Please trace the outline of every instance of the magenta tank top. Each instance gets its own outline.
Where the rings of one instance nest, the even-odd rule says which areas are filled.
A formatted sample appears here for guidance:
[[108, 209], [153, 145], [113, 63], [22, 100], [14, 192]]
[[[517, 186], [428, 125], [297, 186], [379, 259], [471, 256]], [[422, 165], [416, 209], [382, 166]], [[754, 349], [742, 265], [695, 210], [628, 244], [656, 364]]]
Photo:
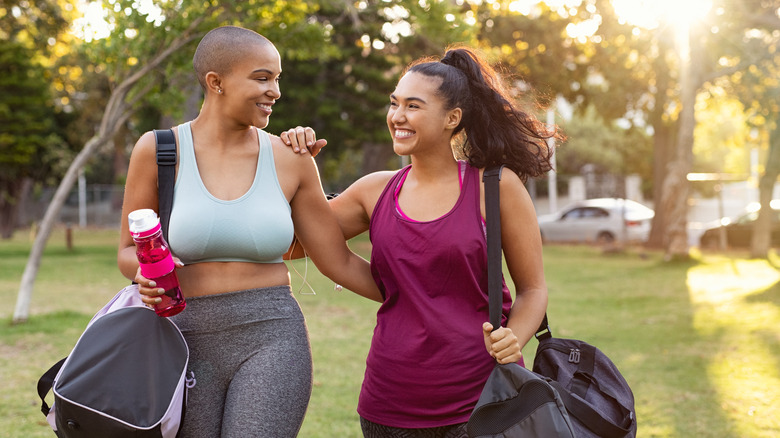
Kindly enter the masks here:
[[[467, 166], [460, 195], [453, 209], [435, 221], [419, 222], [405, 218], [397, 207], [393, 194], [410, 169], [408, 165], [393, 176], [379, 198], [370, 221], [370, 237], [372, 244], [371, 271], [385, 299], [379, 310], [358, 405], [358, 414], [378, 424], [404, 428], [438, 427], [467, 421], [495, 362], [486, 351], [481, 328], [488, 317], [486, 241], [480, 209], [479, 169]], [[511, 307], [511, 294], [504, 283], [503, 324]]]

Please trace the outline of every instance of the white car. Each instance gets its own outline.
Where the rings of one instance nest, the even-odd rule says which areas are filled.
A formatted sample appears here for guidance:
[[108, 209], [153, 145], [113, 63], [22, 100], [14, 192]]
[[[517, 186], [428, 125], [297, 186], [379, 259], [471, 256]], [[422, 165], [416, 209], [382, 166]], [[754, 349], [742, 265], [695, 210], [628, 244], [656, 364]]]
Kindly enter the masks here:
[[543, 242], [575, 242], [610, 243], [618, 241], [625, 242], [643, 242], [648, 239], [654, 214], [653, 210], [635, 201], [625, 199], [609, 198], [600, 198], [581, 201], [572, 204], [557, 213], [539, 216], [538, 220]]

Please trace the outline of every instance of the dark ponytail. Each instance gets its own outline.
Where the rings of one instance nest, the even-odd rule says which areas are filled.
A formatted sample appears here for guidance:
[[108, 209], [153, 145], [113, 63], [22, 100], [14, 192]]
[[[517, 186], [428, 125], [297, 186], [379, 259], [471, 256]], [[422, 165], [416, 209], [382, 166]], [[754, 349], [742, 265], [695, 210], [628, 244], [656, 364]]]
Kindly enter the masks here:
[[461, 123], [454, 132], [454, 140], [464, 131], [466, 137], [460, 146], [460, 152], [472, 166], [481, 168], [504, 164], [518, 174], [524, 181], [528, 178], [541, 176], [552, 168], [551, 162], [553, 151], [546, 143], [547, 138], [560, 138], [556, 128], [549, 128], [533, 116], [522, 111], [512, 104], [503, 88], [501, 79], [495, 71], [472, 50], [465, 48], [449, 49], [439, 62], [428, 58], [414, 63], [406, 70], [443, 79], [438, 91], [448, 109], [459, 107], [463, 112]]

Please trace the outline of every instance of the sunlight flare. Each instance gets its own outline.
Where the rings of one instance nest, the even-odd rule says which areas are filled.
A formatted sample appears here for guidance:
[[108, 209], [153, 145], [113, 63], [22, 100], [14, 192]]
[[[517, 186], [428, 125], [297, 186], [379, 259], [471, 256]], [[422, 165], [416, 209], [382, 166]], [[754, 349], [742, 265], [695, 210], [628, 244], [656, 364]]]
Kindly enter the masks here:
[[712, 0], [687, 0], [683, 1], [675, 0], [612, 0], [612, 4], [618, 17], [626, 23], [649, 29], [657, 28], [666, 22], [680, 32], [685, 31], [690, 24], [704, 18], [712, 7]]

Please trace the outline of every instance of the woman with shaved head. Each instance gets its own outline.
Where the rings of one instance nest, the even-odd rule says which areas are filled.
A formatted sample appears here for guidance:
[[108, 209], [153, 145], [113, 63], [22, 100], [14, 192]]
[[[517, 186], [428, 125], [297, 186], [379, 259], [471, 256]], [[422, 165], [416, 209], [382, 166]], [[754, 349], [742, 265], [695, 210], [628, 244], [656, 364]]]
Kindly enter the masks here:
[[[303, 314], [291, 293], [289, 272], [282, 260], [296, 234], [318, 268], [327, 276], [347, 288], [376, 301], [382, 300], [366, 261], [349, 250], [324, 195], [313, 158], [295, 153], [278, 138], [263, 131], [281, 94], [278, 80], [282, 71], [279, 52], [268, 39], [249, 29], [229, 26], [214, 29], [202, 38], [192, 62], [206, 99], [197, 118], [174, 128], [178, 153], [173, 204], [169, 228], [169, 244], [178, 260], [177, 273], [188, 307], [172, 318], [184, 334], [190, 349], [190, 365], [198, 383], [189, 392], [182, 437], [292, 437], [298, 434], [310, 396], [312, 383], [311, 353]], [[123, 274], [138, 283], [145, 303], [153, 305], [164, 291], [140, 274], [126, 214], [142, 207], [158, 210], [157, 168], [154, 135], [149, 131], [137, 141], [131, 156], [126, 185], [118, 263]]]

